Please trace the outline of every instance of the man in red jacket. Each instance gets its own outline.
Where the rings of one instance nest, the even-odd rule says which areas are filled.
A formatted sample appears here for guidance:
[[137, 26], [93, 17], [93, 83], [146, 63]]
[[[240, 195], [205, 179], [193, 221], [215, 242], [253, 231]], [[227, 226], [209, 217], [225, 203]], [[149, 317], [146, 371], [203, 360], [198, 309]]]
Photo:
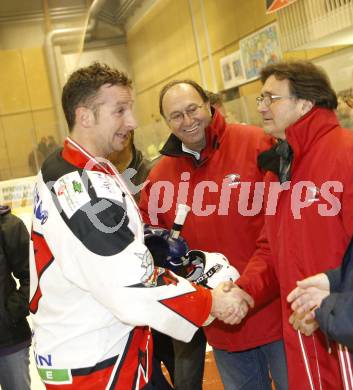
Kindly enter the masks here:
[[353, 179], [353, 133], [340, 127], [335, 112], [337, 98], [325, 73], [310, 62], [293, 61], [274, 64], [264, 68], [261, 73], [263, 85], [261, 96], [257, 98], [258, 110], [263, 118], [265, 131], [279, 139], [278, 145], [261, 155], [259, 160], [264, 168], [269, 171], [266, 176], [267, 191], [265, 226], [262, 237], [258, 242], [259, 248], [236, 283], [254, 297], [256, 307], [260, 307], [279, 291], [282, 305], [283, 327], [290, 389], [339, 389], [344, 388], [341, 379], [337, 349], [334, 345], [330, 346], [328, 341], [319, 330], [309, 337], [312, 322], [291, 317], [291, 322], [295, 321], [298, 331], [294, 330], [288, 321], [292, 311], [286, 297], [296, 285], [296, 281], [339, 265], [353, 231]]
[[[191, 249], [222, 252], [232, 264], [242, 273], [256, 248], [255, 243], [263, 225], [263, 216], [261, 192], [263, 176], [257, 166], [256, 160], [259, 153], [272, 145], [272, 140], [263, 134], [261, 129], [251, 126], [227, 124], [219, 112], [210, 107], [209, 99], [202, 88], [192, 80], [170, 82], [162, 90], [160, 96], [160, 111], [172, 133], [161, 151], [164, 156], [152, 170], [148, 178], [149, 182], [141, 194], [140, 208], [145, 222], [166, 228], [171, 228], [175, 215], [176, 205], [182, 203], [191, 207], [182, 232]], [[208, 342], [212, 345], [219, 370], [226, 390], [243, 389], [271, 389], [268, 366], [278, 389], [287, 389], [287, 374], [282, 340], [281, 323], [279, 300], [276, 299], [265, 308], [254, 311], [240, 326], [226, 326], [217, 321], [205, 329]], [[175, 355], [175, 387], [179, 390], [201, 390], [206, 341], [202, 332], [198, 332], [189, 344], [174, 341]]]

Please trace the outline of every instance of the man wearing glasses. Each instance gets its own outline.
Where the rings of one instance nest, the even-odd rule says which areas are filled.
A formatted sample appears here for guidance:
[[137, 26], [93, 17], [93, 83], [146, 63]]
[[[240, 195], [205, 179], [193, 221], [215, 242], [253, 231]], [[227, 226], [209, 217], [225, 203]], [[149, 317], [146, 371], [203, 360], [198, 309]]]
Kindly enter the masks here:
[[[257, 157], [260, 151], [269, 148], [273, 141], [264, 135], [261, 129], [251, 126], [227, 124], [221, 114], [211, 107], [205, 91], [195, 82], [190, 79], [168, 83], [160, 93], [160, 111], [172, 133], [161, 151], [164, 156], [151, 172], [148, 183], [141, 195], [140, 206], [145, 222], [169, 229], [173, 223], [177, 203], [185, 203], [191, 207], [182, 232], [190, 248], [223, 253], [241, 273], [255, 250], [255, 243], [263, 224], [263, 211], [261, 205], [256, 199], [255, 183], [263, 181], [263, 176], [257, 166]], [[217, 321], [205, 329], [207, 339], [213, 348], [217, 364], [226, 390], [243, 389], [272, 389], [268, 366], [278, 389], [287, 389], [285, 356], [283, 350], [279, 303], [274, 294], [273, 302], [264, 308], [250, 314], [241, 326], [226, 326]], [[201, 390], [203, 374], [206, 342], [203, 332], [198, 332], [189, 344], [174, 341], [175, 357], [175, 388], [179, 390]]]
[[[259, 160], [265, 170], [269, 171], [265, 177], [266, 184], [277, 185], [277, 206], [272, 215], [266, 214], [264, 234], [259, 243], [259, 247], [247, 268], [236, 283], [254, 297], [255, 305], [261, 306], [279, 292], [281, 298], [284, 339], [287, 357], [289, 389], [344, 389], [339, 367], [344, 365], [339, 348], [318, 330], [313, 333], [317, 326], [310, 313], [292, 313], [287, 296], [296, 286], [296, 282], [313, 274], [337, 267], [341, 263], [343, 255], [353, 233], [353, 179], [353, 133], [340, 127], [336, 116], [337, 98], [325, 73], [310, 62], [293, 61], [269, 65], [262, 70], [261, 77], [263, 84], [261, 96], [257, 98], [258, 110], [262, 116], [265, 131], [279, 139], [277, 146], [259, 156]], [[269, 193], [268, 202], [274, 201]]]

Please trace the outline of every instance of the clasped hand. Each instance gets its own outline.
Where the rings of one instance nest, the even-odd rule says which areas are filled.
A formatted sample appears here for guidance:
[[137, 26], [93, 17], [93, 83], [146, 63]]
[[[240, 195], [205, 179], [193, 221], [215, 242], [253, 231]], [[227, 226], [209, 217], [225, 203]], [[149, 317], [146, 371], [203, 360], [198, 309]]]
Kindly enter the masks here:
[[211, 314], [218, 319], [230, 325], [239, 324], [248, 313], [249, 307], [254, 308], [254, 301], [252, 297], [233, 283], [234, 282], [228, 281], [219, 284], [216, 288], [212, 290], [212, 296], [213, 300], [212, 305]]
[[305, 335], [308, 336], [312, 335], [319, 326], [315, 318], [315, 310], [320, 307], [322, 301], [330, 294], [330, 286], [329, 281], [326, 275], [321, 273], [297, 282], [297, 287], [291, 291], [287, 298], [287, 300], [291, 305], [293, 312], [289, 319], [289, 321], [295, 330], [298, 330]]

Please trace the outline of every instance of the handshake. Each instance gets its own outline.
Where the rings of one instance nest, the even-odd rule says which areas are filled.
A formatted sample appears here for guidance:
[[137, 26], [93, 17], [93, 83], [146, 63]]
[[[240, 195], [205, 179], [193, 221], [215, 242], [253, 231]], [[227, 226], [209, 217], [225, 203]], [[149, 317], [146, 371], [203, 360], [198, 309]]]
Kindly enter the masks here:
[[234, 284], [234, 281], [239, 277], [239, 273], [234, 267], [230, 265], [227, 259], [220, 253], [210, 253], [198, 250], [189, 250], [187, 243], [181, 236], [174, 238], [170, 237], [169, 230], [147, 226], [145, 228], [145, 244], [151, 252], [155, 266], [168, 269], [190, 281], [208, 288], [212, 289], [212, 302], [211, 315], [228, 324], [239, 324], [247, 314], [250, 307], [254, 307], [254, 302], [251, 296]]
[[224, 322], [224, 323], [232, 325], [240, 323], [247, 314], [249, 309], [254, 307], [254, 302], [251, 296], [237, 286], [231, 281], [226, 281], [220, 283], [216, 288], [212, 290], [212, 304], [211, 315]]

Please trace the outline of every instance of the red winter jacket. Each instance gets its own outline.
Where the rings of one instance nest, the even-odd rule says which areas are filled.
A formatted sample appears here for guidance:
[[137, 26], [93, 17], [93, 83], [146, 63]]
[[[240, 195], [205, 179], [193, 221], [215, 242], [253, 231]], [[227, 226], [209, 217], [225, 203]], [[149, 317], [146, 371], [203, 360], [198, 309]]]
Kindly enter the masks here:
[[[180, 141], [172, 134], [161, 152], [166, 155], [153, 169], [148, 177], [150, 181], [141, 194], [140, 208], [145, 222], [171, 229], [174, 220], [176, 203], [186, 203], [193, 208], [186, 220], [182, 233], [190, 248], [223, 253], [240, 272], [244, 270], [255, 249], [256, 240], [263, 225], [263, 217], [261, 203], [256, 200], [252, 209], [253, 200], [254, 182], [262, 182], [263, 177], [257, 166], [258, 153], [271, 147], [271, 140], [263, 134], [262, 130], [257, 127], [234, 124], [226, 124], [221, 114], [216, 111], [211, 124], [206, 128], [207, 145], [198, 161], [191, 155], [182, 151]], [[265, 307], [250, 315], [238, 326], [229, 326], [217, 320], [204, 329], [209, 343], [216, 348], [232, 351], [240, 351], [281, 339], [281, 317], [279, 300], [277, 299]]]
[[[342, 260], [346, 248], [353, 233], [353, 132], [340, 128], [335, 113], [330, 110], [316, 107], [286, 130], [286, 139], [293, 150], [294, 158], [292, 164], [290, 186], [279, 194], [276, 212], [266, 216], [264, 234], [258, 242], [259, 247], [247, 268], [237, 283], [254, 297], [256, 304], [260, 306], [279, 289], [281, 298], [283, 318], [283, 329], [289, 376], [290, 389], [342, 389], [336, 347], [330, 356], [326, 339], [320, 331], [309, 337], [299, 335], [288, 322], [291, 310], [286, 298], [289, 292], [296, 287], [296, 281], [337, 266]], [[279, 181], [273, 173], [267, 173], [266, 178], [267, 182]], [[274, 196], [268, 195], [267, 205], [274, 202]]]

